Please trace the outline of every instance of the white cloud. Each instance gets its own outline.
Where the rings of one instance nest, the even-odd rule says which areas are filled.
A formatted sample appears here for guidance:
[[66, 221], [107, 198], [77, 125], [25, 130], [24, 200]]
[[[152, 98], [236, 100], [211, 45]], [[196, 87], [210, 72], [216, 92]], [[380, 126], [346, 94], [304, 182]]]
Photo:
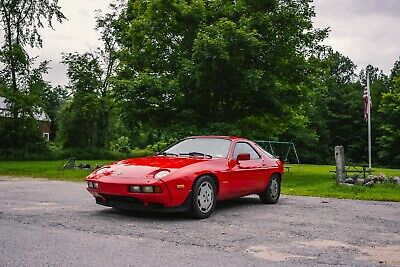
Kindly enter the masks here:
[[314, 21], [316, 27], [323, 28], [330, 27], [331, 31], [330, 36], [324, 43], [336, 50], [349, 57], [358, 65], [358, 69], [365, 68], [369, 63], [381, 69], [387, 74], [389, 74], [394, 62], [399, 59], [400, 53], [400, 1], [395, 0], [314, 0], [317, 16]]
[[99, 46], [99, 34], [94, 30], [96, 22], [95, 19], [95, 11], [99, 9], [106, 11], [110, 1], [104, 0], [87, 0], [83, 1], [75, 0], [61, 0], [59, 3], [64, 14], [69, 19], [60, 24], [54, 23], [54, 30], [46, 28], [41, 31], [44, 42], [42, 49], [30, 49], [32, 56], [39, 56], [39, 60], [51, 60], [50, 68], [52, 68], [46, 78], [55, 85], [62, 85], [67, 84], [66, 67], [59, 62], [62, 60], [62, 53], [94, 51]]
[[[371, 64], [382, 69], [385, 73], [389, 74], [394, 62], [399, 59], [400, 53], [400, 0], [314, 0], [317, 16], [314, 20], [315, 26], [321, 28], [330, 27], [331, 31], [329, 38], [325, 40], [325, 44], [329, 45], [351, 59], [358, 65], [359, 69], [364, 68], [367, 64]], [[61, 24], [54, 23], [55, 31], [48, 29], [42, 29], [44, 44], [43, 48], [30, 50], [33, 56], [37, 55], [42, 60], [52, 60], [50, 74], [46, 77], [54, 84], [67, 84], [66, 67], [60, 63], [62, 53], [94, 51], [99, 44], [99, 34], [94, 30], [95, 24], [95, 10], [106, 10], [111, 0], [60, 0], [61, 9], [68, 19]]]

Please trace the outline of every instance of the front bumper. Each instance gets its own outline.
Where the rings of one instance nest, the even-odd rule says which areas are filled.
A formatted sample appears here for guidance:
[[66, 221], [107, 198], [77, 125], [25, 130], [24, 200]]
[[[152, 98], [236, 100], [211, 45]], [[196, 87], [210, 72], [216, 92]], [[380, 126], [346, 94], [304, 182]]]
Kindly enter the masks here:
[[[126, 179], [114, 179], [116, 178], [105, 181], [87, 179], [87, 181], [98, 183], [98, 188], [86, 188], [95, 197], [97, 205], [98, 204], [125, 210], [144, 210], [167, 211], [184, 211], [190, 209], [191, 191], [189, 186], [186, 186], [185, 189], [181, 190], [176, 189], [176, 184], [181, 182], [168, 183], [161, 180], [153, 181], [145, 179], [141, 180], [132, 181], [133, 184], [126, 182]], [[129, 192], [129, 185], [152, 186], [157, 186], [161, 188], [162, 193], [137, 193]]]
[[146, 203], [135, 197], [129, 196], [110, 195], [104, 194], [99, 194], [96, 197], [95, 195], [96, 203], [101, 205], [123, 210], [140, 211], [147, 211], [170, 212], [184, 212], [190, 210], [191, 200], [191, 196], [192, 192], [190, 192], [187, 197], [185, 201], [181, 205], [174, 207], [167, 207], [161, 203], [156, 203], [152, 202]]

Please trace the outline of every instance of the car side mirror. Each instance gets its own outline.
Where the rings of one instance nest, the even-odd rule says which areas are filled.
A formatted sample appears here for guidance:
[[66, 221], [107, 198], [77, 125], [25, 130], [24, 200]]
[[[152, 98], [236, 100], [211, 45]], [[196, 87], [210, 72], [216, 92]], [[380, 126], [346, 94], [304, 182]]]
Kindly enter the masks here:
[[248, 153], [243, 153], [238, 155], [236, 160], [238, 161], [236, 162], [245, 161], [251, 160], [250, 159], [250, 154]]

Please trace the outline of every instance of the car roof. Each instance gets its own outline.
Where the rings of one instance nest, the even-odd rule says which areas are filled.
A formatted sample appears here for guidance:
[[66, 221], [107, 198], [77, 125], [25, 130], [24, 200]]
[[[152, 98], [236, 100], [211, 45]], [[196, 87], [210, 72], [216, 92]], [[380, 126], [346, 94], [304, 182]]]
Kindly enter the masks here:
[[214, 136], [210, 135], [208, 136], [191, 136], [184, 139], [197, 138], [207, 138], [224, 139], [230, 140], [232, 141], [237, 140], [250, 141], [247, 139], [235, 136]]

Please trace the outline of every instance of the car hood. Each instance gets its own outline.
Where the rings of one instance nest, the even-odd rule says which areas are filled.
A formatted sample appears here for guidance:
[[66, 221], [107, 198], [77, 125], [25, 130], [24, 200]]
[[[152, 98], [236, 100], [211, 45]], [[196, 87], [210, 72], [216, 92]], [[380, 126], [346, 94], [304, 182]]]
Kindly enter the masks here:
[[174, 157], [154, 156], [156, 157], [151, 157], [130, 159], [124, 160], [104, 167], [94, 173], [100, 176], [107, 176], [129, 178], [143, 178], [156, 172], [161, 169], [167, 169], [172, 171], [197, 163], [209, 160], [209, 159], [186, 157]]

